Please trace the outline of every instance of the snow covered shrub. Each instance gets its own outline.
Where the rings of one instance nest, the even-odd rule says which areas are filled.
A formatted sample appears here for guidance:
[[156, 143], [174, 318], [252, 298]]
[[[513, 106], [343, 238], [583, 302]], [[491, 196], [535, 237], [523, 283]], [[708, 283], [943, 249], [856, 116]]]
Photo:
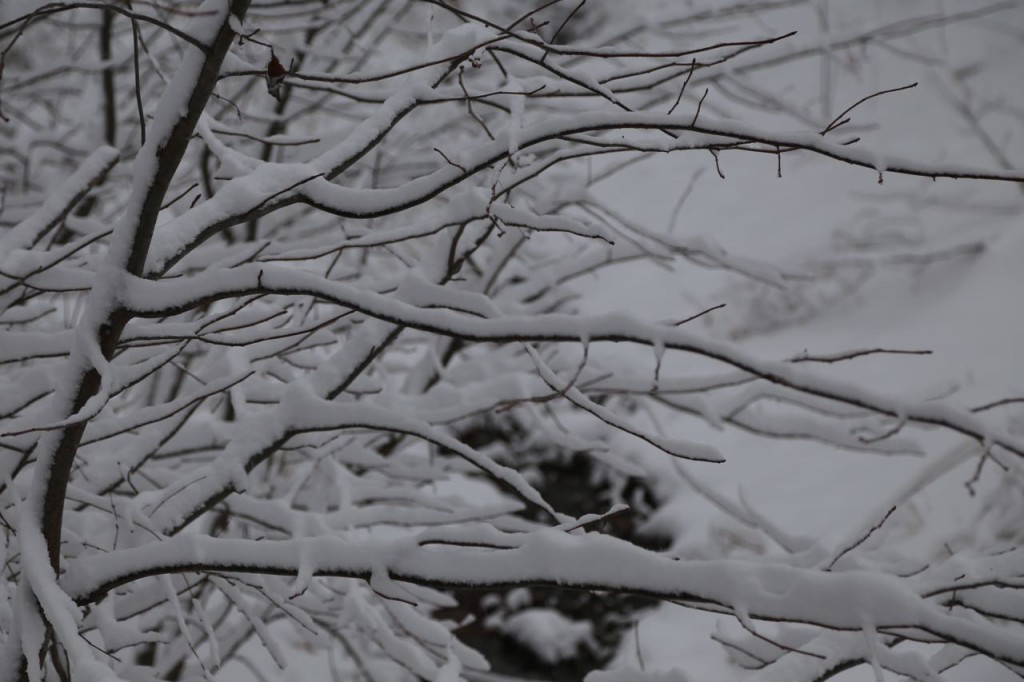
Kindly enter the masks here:
[[[670, 316], [651, 316], [646, 305], [681, 287], [639, 290], [648, 273], [710, 271], [784, 288], [807, 274], [771, 264], [771, 253], [727, 249], [714, 239], [721, 213], [708, 214], [709, 232], [681, 229], [696, 168], [672, 175], [672, 191], [653, 198], [659, 176], [623, 183], [638, 161], [681, 159], [720, 175], [753, 168], [764, 183], [813, 157], [861, 188], [901, 177], [1020, 183], [1024, 176], [1009, 163], [944, 163], [923, 143], [903, 160], [857, 118], [884, 88], [837, 91], [838, 71], [861, 74], [871, 45], [915, 54], [918, 35], [997, 16], [1011, 29], [1021, 12], [1007, 5], [936, 12], [929, 3], [837, 3], [844, 12], [828, 14], [825, 2], [591, 3], [556, 8], [563, 30], [546, 25], [549, 3], [509, 13], [518, 3], [478, 0], [207, 0], [202, 2], [5, 2], [0, 92], [0, 527], [0, 680], [181, 680], [311, 678], [449, 682], [489, 678], [487, 658], [459, 639], [458, 596], [472, 590], [499, 595], [494, 626], [553, 666], [588, 649], [599, 665], [626, 624], [566, 615], [564, 590], [599, 594], [584, 611], [621, 610], [659, 600], [734, 618], [744, 632], [715, 636], [764, 679], [819, 680], [850, 667], [926, 680], [975, 657], [1019, 674], [1024, 669], [1019, 534], [1021, 437], [1000, 421], [1004, 402], [968, 405], [947, 396], [872, 389], [876, 377], [833, 373], [838, 361], [889, 354], [873, 345], [829, 356], [739, 346], [692, 323], [702, 315], [672, 298]], [[795, 533], [704, 480], [721, 462], [781, 443], [825, 456], [920, 456], [914, 476], [847, 519], [838, 540]], [[608, 532], [646, 501], [643, 487], [687, 490], [679, 504], [706, 503], [746, 531], [696, 554], [706, 515], [662, 514], [677, 535], [665, 552], [646, 547], [630, 528]], [[965, 461], [977, 467], [979, 534], [917, 533], [916, 495]], [[637, 656], [594, 680], [680, 679], [683, 673], [647, 673], [637, 634]], [[665, 203], [670, 226], [620, 209], [623, 196], [639, 207]], [[502, 439], [472, 431], [487, 418], [520, 430]], [[714, 446], [719, 433], [750, 435], [742, 453]], [[562, 496], [558, 481], [605, 485]], [[721, 210], [745, 203], [732, 189]]]
[[[438, 616], [461, 623], [454, 633], [464, 642], [486, 655], [494, 671], [533, 679], [574, 680], [612, 660], [625, 633], [631, 628], [639, 611], [652, 608], [657, 600], [635, 594], [568, 590], [555, 587], [516, 587], [503, 590], [457, 590], [458, 606], [438, 612]], [[477, 449], [493, 454], [496, 460], [522, 473], [544, 498], [566, 514], [581, 518], [595, 509], [619, 508], [620, 512], [601, 518], [591, 529], [654, 550], [665, 549], [668, 540], [642, 529], [646, 518], [658, 502], [647, 481], [625, 473], [584, 455], [553, 448], [549, 442], [530, 438], [529, 430], [511, 419], [487, 416], [457, 432], [459, 440]], [[539, 510], [524, 509], [519, 513], [536, 523], [542, 523], [545, 515]]]

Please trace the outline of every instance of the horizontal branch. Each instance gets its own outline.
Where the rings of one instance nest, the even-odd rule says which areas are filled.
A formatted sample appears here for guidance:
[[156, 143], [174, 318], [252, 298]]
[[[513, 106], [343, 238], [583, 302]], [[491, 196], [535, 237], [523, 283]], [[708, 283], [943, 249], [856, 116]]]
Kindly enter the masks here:
[[[726, 342], [709, 339], [675, 327], [652, 324], [622, 313], [591, 316], [556, 314], [521, 316], [484, 317], [447, 310], [451, 302], [439, 299], [430, 306], [422, 291], [423, 282], [411, 280], [393, 297], [366, 291], [344, 283], [330, 281], [313, 274], [268, 266], [246, 265], [223, 272], [157, 282], [134, 279], [123, 295], [122, 303], [133, 315], [161, 317], [194, 309], [221, 299], [254, 294], [304, 295], [316, 297], [388, 322], [467, 341], [506, 343], [547, 341], [589, 344], [597, 341], [630, 342], [656, 348], [680, 350], [711, 358], [748, 372], [763, 379], [808, 394], [912, 422], [942, 426], [977, 440], [987, 447], [998, 445], [1024, 458], [1024, 444], [1003, 430], [989, 425], [976, 416], [940, 403], [906, 401], [811, 373], [792, 363], [759, 360]], [[416, 296], [418, 306], [399, 300], [403, 295]]]
[[[879, 630], [921, 630], [1011, 664], [1024, 665], [1024, 650], [1018, 637], [1000, 626], [957, 618], [919, 595], [896, 577], [861, 571], [831, 572], [735, 560], [679, 561], [604, 535], [569, 535], [552, 529], [526, 534], [514, 548], [500, 549], [418, 543], [415, 538], [392, 542], [348, 541], [333, 536], [280, 541], [261, 541], [184, 536], [72, 561], [61, 587], [80, 604], [93, 603], [114, 588], [145, 577], [182, 572], [210, 572], [332, 576], [377, 580], [393, 580], [438, 587], [496, 588], [523, 585], [546, 585], [567, 588], [637, 593], [667, 599], [716, 604], [745, 612], [755, 619], [805, 623], [836, 630], [861, 630], [867, 621]], [[464, 540], [482, 543], [487, 539], [463, 530]]]

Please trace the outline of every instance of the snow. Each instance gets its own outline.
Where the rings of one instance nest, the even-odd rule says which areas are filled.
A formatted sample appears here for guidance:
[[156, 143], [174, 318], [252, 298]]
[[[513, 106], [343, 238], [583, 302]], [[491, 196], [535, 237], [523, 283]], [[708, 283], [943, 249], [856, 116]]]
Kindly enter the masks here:
[[968, 644], [973, 649], [1020, 665], [1020, 636], [986, 623], [964, 621], [927, 602], [903, 580], [869, 571], [824, 572], [735, 560], [677, 561], [640, 550], [613, 539], [596, 535], [572, 536], [554, 530], [531, 533], [514, 548], [501, 551], [420, 546], [405, 540], [389, 543], [351, 543], [332, 536], [252, 544], [244, 540], [181, 537], [146, 546], [87, 557], [76, 562], [61, 585], [68, 594], [80, 600], [133, 578], [174, 569], [221, 565], [227, 570], [362, 576], [377, 575], [382, 587], [394, 579], [419, 579], [441, 584], [519, 583], [537, 581], [571, 586], [618, 587], [683, 599], [708, 600], [744, 611], [759, 619], [786, 618], [842, 630], [862, 630], [862, 614], [869, 613], [879, 629], [917, 629]]
[[691, 678], [679, 669], [647, 672], [633, 669], [616, 669], [609, 671], [593, 671], [587, 675], [584, 682], [690, 682]]
[[[556, 314], [526, 317], [507, 316], [497, 319], [472, 317], [447, 310], [426, 310], [426, 305], [412, 306], [395, 299], [277, 266], [240, 266], [228, 272], [175, 279], [172, 285], [135, 280], [122, 298], [126, 307], [142, 315], [161, 316], [192, 307], [199, 301], [226, 297], [259, 289], [285, 293], [314, 293], [384, 320], [440, 333], [478, 340], [530, 339], [545, 340], [631, 341], [647, 345], [683, 350], [723, 362], [778, 384], [800, 390], [807, 395], [872, 409], [877, 412], [924, 424], [939, 424], [1018, 454], [1024, 454], [1024, 444], [1008, 432], [985, 423], [979, 418], [946, 404], [910, 402], [800, 369], [794, 364], [759, 360], [734, 345], [678, 329], [649, 324], [620, 312], [585, 317]], [[432, 302], [440, 308], [446, 308], [444, 300]]]
[[4, 254], [4, 259], [0, 261], [0, 271], [6, 272], [20, 264], [24, 255], [19, 249], [28, 249], [36, 243], [44, 233], [69, 212], [69, 206], [91, 186], [114, 167], [119, 158], [119, 150], [106, 146], [98, 148], [80, 164], [77, 170], [71, 175], [54, 191], [49, 193], [43, 205], [28, 218], [0, 235], [0, 254]]
[[555, 609], [531, 608], [514, 613], [502, 624], [502, 629], [548, 664], [555, 664], [576, 655], [578, 649], [588, 644], [592, 637], [592, 627], [590, 621], [572, 621]]
[[[929, 33], [897, 41], [931, 4], [858, 7], [832, 0], [821, 35], [809, 8], [775, 2], [758, 12], [758, 36], [800, 27], [800, 36], [697, 71], [670, 115], [679, 82], [647, 93], [629, 89], [667, 76], [653, 60], [603, 43], [615, 30], [633, 41], [633, 10], [601, 5], [615, 19], [586, 41], [615, 60], [590, 68], [577, 43], [546, 52], [536, 32], [504, 33], [433, 10], [430, 45], [407, 38], [410, 23], [369, 2], [345, 5], [345, 21], [368, 27], [305, 54], [314, 66], [295, 78], [338, 106], [288, 120], [287, 131], [265, 136], [266, 92], [235, 90], [244, 74], [224, 75], [173, 189], [189, 187], [204, 145], [212, 153], [210, 187], [162, 211], [144, 272], [127, 268], [164, 141], [182, 114], [204, 55], [191, 46], [147, 123], [148, 137], [128, 176], [107, 180], [90, 216], [70, 218], [67, 244], [43, 238], [115, 164], [120, 152], [103, 147], [71, 168], [28, 174], [45, 196], [20, 191], [0, 240], [0, 339], [3, 488], [6, 566], [17, 566], [0, 588], [11, 607], [0, 613], [5, 673], [24, 656], [29, 679], [38, 680], [47, 624], [70, 658], [76, 680], [180, 674], [233, 680], [241, 651], [298, 680], [346, 653], [344, 674], [381, 681], [472, 679], [488, 666], [434, 612], [459, 607], [445, 587], [516, 589], [530, 584], [631, 592], [675, 601], [643, 617], [607, 672], [591, 672], [589, 681], [814, 680], [855, 663], [840, 679], [997, 679], [1024, 665], [1019, 599], [1022, 425], [1017, 396], [1021, 326], [1010, 299], [1020, 282], [1019, 115], [981, 91], [1011, 98], [1012, 58], [992, 56], [1018, 21], [943, 25], [940, 50]], [[647, 476], [661, 506], [646, 526], [673, 536], [668, 550], [652, 553], [601, 533], [599, 521], [626, 509], [617, 499], [571, 517], [517, 454], [588, 455], [617, 475]], [[553, 665], [592, 645], [591, 625], [545, 608], [530, 608], [494, 623]], [[86, 422], [68, 488], [59, 571], [52, 570], [39, 520], [63, 428]], [[822, 136], [820, 118], [882, 77], [923, 83], [917, 90], [859, 106], [851, 123]], [[237, 33], [247, 25], [218, 0], [192, 18], [191, 35], [207, 43], [225, 21]], [[260, 10], [261, 37], [299, 54], [297, 23], [277, 32], [271, 7]], [[134, 651], [96, 652], [164, 640], [152, 671], [133, 666]], [[100, 347], [112, 314], [131, 313], [115, 353]], [[872, 66], [867, 38], [893, 41], [892, 69]], [[485, 135], [450, 71], [459, 68], [491, 128]], [[79, 401], [75, 383], [91, 369], [100, 375], [96, 395]], [[616, 146], [627, 137], [646, 157], [635, 164]], [[1004, 184], [931, 179], [960, 174], [1007, 180]], [[699, 35], [733, 40], [723, 20]], [[547, 169], [581, 151], [595, 153], [578, 165]], [[514, 440], [486, 433], [507, 418]], [[670, 60], [687, 51], [690, 38], [664, 48]], [[803, 53], [790, 74], [769, 67]], [[937, 90], [916, 70], [942, 71]], [[153, 64], [171, 54], [153, 37]], [[329, 51], [340, 74], [321, 72]], [[250, 220], [257, 239], [238, 241]], [[379, 41], [383, 59], [362, 58]], [[679, 59], [676, 81], [693, 67]], [[712, 93], [694, 118], [704, 87]]]

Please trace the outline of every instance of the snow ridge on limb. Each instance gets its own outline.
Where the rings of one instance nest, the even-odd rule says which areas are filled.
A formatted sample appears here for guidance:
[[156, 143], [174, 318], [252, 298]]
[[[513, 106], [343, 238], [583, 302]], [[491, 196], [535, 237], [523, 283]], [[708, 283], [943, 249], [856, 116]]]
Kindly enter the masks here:
[[861, 631], [863, 624], [861, 613], [870, 613], [876, 629], [897, 632], [911, 638], [935, 635], [1013, 665], [1024, 665], [1020, 635], [988, 623], [972, 622], [952, 616], [914, 590], [912, 581], [865, 571], [830, 572], [733, 560], [677, 561], [606, 536], [590, 534], [579, 536], [552, 530], [529, 533], [511, 549], [478, 549], [434, 544], [422, 545], [410, 538], [395, 542], [357, 542], [330, 536], [256, 544], [242, 540], [182, 536], [133, 549], [82, 558], [63, 587], [78, 603], [88, 603], [119, 585], [151, 575], [208, 570], [296, 575], [302, 562], [311, 574], [367, 578], [382, 566], [393, 580], [439, 586], [495, 587], [513, 585], [546, 584], [585, 589], [625, 590], [667, 598], [743, 608], [757, 619], [807, 623], [835, 630]]
[[[48, 195], [43, 205], [30, 216], [0, 235], [0, 252], [10, 259], [15, 249], [29, 249], [65, 218], [93, 187], [102, 181], [108, 172], [115, 166], [119, 159], [119, 151], [109, 146], [100, 146], [82, 162], [74, 173], [64, 180], [60, 187]], [[0, 269], [7, 271], [4, 262], [0, 262]]]

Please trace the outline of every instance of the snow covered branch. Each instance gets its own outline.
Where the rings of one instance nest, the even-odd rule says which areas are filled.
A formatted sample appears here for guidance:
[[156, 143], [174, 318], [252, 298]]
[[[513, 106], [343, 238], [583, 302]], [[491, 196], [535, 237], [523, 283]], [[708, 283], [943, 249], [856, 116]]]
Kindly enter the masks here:
[[[487, 637], [502, 636], [529, 650], [533, 625], [568, 627], [574, 635], [539, 655], [541, 674], [566, 680], [621, 659], [631, 612], [664, 601], [730, 618], [736, 628], [713, 633], [748, 679], [813, 681], [854, 667], [929, 681], [979, 658], [1019, 675], [1024, 669], [1019, 525], [1024, 448], [1013, 391], [888, 382], [928, 361], [955, 364], [939, 342], [902, 346], [861, 327], [845, 349], [826, 336], [749, 343], [743, 335], [816, 319], [884, 273], [976, 268], [998, 256], [990, 233], [933, 237], [919, 223], [938, 205], [968, 212], [1024, 177], [998, 127], [1021, 116], [1016, 105], [971, 99], [982, 62], [924, 53], [920, 41], [1021, 16], [1013, 2], [917, 15], [915, 9], [835, 9], [802, 0], [677, 7], [670, 3], [341, 0], [278, 3], [208, 0], [202, 3], [14, 3], [0, 7], [0, 549], [0, 679], [40, 681], [223, 679], [262, 649], [283, 669], [306, 651], [340, 668], [337, 677], [382, 682], [483, 680]], [[803, 476], [818, 461], [878, 467], [879, 488], [824, 538], [778, 521], [763, 500], [723, 478], [736, 461], [772, 464], [792, 481]], [[933, 141], [896, 143], [872, 125], [891, 103], [924, 102], [932, 86], [888, 82], [871, 60], [882, 54], [940, 71], [944, 100], [970, 128], [974, 147], [939, 150]], [[918, 509], [919, 498], [968, 464], [980, 538], [972, 543]], [[817, 234], [836, 223], [871, 223], [861, 231], [836, 227], [831, 251], [812, 262], [767, 207], [791, 201]], [[554, 610], [564, 589], [602, 593], [600, 614], [577, 618]], [[856, 213], [845, 198], [813, 201], [830, 173], [876, 202]], [[593, 674], [593, 680], [661, 679], [625, 666]], [[807, 183], [796, 196], [784, 179], [754, 197], [743, 183], [788, 177]], [[571, 655], [592, 656], [583, 672], [558, 668]], [[844, 472], [816, 500], [844, 496]], [[1018, 215], [1018, 192], [1000, 210]]]

